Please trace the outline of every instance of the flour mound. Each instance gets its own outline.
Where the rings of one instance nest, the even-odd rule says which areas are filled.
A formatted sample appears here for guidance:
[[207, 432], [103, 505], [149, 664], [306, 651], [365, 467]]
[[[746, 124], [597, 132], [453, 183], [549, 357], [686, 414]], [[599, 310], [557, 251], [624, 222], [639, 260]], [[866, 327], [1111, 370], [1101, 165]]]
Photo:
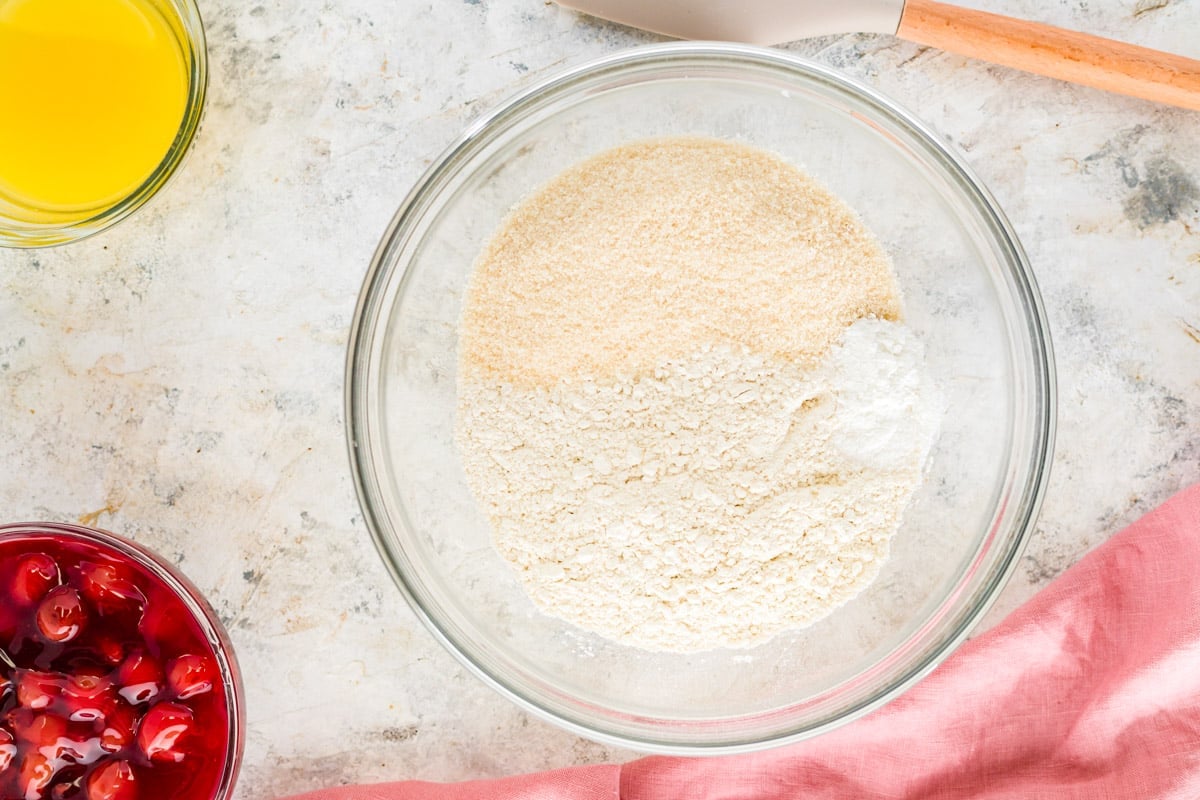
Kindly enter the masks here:
[[[487, 380], [462, 382], [458, 436], [470, 484], [490, 517], [498, 550], [513, 566], [529, 595], [542, 610], [604, 636], [646, 649], [684, 651], [755, 645], [786, 629], [808, 626], [858, 594], [878, 573], [904, 509], [917, 486], [935, 423], [931, 417], [913, 422], [911, 408], [927, 406], [931, 388], [919, 368], [920, 345], [902, 325], [866, 319], [852, 327], [820, 368], [809, 373], [738, 347], [705, 347], [636, 378], [561, 382], [549, 389], [521, 389]], [[893, 425], [882, 452], [865, 446], [863, 430]], [[867, 371], [876, 373], [872, 396], [891, 400], [865, 408], [859, 381]], [[911, 425], [896, 425], [906, 413]]]

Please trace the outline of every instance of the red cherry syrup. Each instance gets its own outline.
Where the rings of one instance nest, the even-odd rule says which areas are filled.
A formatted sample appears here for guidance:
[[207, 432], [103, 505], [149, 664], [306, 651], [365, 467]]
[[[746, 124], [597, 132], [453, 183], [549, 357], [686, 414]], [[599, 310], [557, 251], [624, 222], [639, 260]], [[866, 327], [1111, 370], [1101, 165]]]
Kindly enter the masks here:
[[22, 533], [0, 539], [0, 800], [212, 800], [217, 794], [225, 769], [230, 730], [226, 691], [213, 645], [188, 607], [164, 581], [131, 557], [100, 543], [53, 533]]

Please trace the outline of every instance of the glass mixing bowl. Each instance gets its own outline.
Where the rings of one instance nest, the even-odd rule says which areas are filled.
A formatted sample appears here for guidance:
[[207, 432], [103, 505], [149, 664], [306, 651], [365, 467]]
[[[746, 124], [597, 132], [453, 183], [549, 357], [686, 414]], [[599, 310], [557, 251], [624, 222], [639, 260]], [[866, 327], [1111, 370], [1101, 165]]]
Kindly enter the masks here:
[[[347, 422], [352, 464], [367, 525], [392, 576], [434, 635], [476, 674], [527, 709], [589, 737], [646, 751], [698, 754], [748, 750], [817, 734], [879, 706], [928, 673], [961, 642], [1002, 588], [1029, 535], [1046, 481], [1054, 424], [1053, 366], [1042, 305], [1025, 256], [995, 201], [937, 135], [884, 97], [820, 65], [777, 51], [727, 44], [676, 43], [623, 52], [551, 78], [475, 122], [431, 168], [403, 202], [374, 257], [354, 320], [348, 363]], [[535, 188], [579, 160], [632, 139], [685, 134], [726, 138], [774, 151], [808, 171], [855, 209], [893, 257], [909, 324], [925, 345], [927, 366], [944, 396], [946, 410], [921, 489], [909, 507], [881, 576], [861, 595], [823, 620], [752, 649], [680, 654], [643, 651], [592, 635], [536, 610], [491, 542], [489, 529], [465, 482], [454, 440], [457, 325], [472, 262], [510, 208]]]

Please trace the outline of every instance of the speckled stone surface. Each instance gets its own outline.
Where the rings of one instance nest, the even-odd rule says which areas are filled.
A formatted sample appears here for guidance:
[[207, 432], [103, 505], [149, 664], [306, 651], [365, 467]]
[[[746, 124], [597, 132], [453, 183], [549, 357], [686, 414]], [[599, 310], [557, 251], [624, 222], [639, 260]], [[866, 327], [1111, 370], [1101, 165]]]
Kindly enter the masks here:
[[[565, 66], [656, 38], [578, 16], [541, 0], [200, 1], [210, 36], [213, 86], [203, 131], [181, 174], [148, 209], [104, 235], [63, 248], [36, 252], [0, 251], [0, 518], [84, 521], [126, 534], [174, 559], [207, 594], [232, 632], [245, 674], [250, 719], [240, 798], [270, 798], [324, 785], [407, 778], [454, 780], [629, 757], [531, 718], [465, 672], [426, 632], [395, 590], [370, 543], [354, 495], [343, 439], [343, 354], [357, 292], [374, 246], [403, 195], [441, 149], [481, 110]], [[916, 112], [964, 154], [1010, 215], [1040, 279], [1057, 353], [1060, 400], [1057, 453], [1041, 520], [1020, 568], [988, 620], [996, 621], [1101, 541], [1200, 475], [1200, 128], [1200, 115], [1074, 87], [882, 37], [850, 35], [797, 43], [788, 48], [858, 77]], [[974, 6], [1044, 20], [1199, 57], [1200, 3], [1178, 0], [1038, 3], [1033, 0], [991, 0]]]

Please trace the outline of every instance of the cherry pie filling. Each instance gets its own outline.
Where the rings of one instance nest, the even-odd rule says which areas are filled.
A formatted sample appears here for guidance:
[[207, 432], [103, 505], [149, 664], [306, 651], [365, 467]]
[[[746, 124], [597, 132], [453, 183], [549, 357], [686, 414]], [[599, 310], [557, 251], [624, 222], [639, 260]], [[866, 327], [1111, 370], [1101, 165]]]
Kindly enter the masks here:
[[0, 539], [0, 799], [18, 800], [212, 800], [224, 773], [230, 730], [227, 696], [213, 645], [189, 607], [164, 580], [127, 555], [95, 542], [52, 534], [32, 534]]

